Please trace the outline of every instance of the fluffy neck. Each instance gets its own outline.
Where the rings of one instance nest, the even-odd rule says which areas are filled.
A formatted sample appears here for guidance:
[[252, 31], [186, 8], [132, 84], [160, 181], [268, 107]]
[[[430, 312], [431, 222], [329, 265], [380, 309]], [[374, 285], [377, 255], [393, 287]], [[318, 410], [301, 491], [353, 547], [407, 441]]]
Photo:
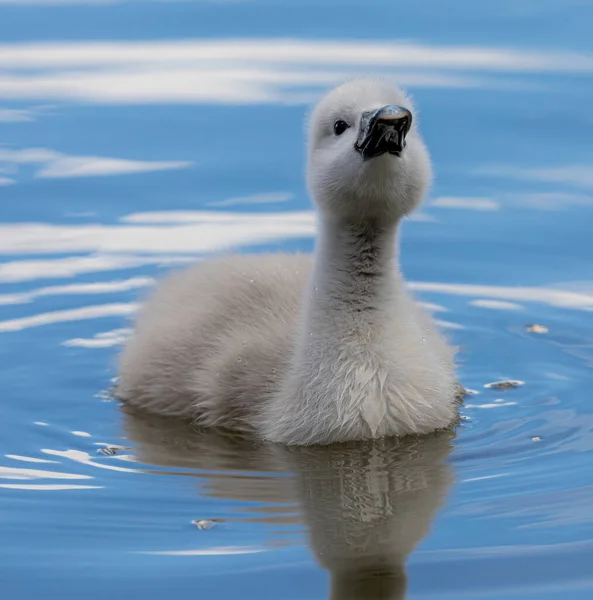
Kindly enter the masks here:
[[322, 218], [307, 306], [305, 328], [308, 329], [309, 337], [316, 337], [318, 331], [319, 319], [343, 319], [346, 313], [359, 316], [359, 319], [374, 320], [376, 311], [380, 311], [389, 304], [401, 281], [398, 270], [396, 247], [397, 224], [381, 227], [372, 223], [356, 224], [331, 220], [327, 218]]
[[[392, 350], [391, 345], [397, 342], [391, 331], [390, 323], [403, 285], [397, 269], [396, 250], [396, 226], [386, 228], [325, 220], [321, 224], [309, 292], [305, 302], [299, 339], [291, 366], [291, 374], [283, 391], [291, 398], [289, 426], [293, 431], [288, 439], [289, 443], [317, 443], [321, 441], [375, 437], [383, 420], [386, 408], [383, 392], [387, 370], [385, 358]], [[281, 427], [287, 415], [279, 415], [279, 422]]]

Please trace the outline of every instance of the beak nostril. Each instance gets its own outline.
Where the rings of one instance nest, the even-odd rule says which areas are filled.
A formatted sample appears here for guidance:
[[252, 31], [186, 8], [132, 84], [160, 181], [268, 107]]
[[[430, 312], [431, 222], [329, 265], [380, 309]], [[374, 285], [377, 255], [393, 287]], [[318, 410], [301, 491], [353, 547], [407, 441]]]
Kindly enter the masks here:
[[405, 136], [409, 131], [411, 126], [411, 119], [406, 116], [404, 116], [400, 121], [400, 123], [399, 130], [404, 133]]

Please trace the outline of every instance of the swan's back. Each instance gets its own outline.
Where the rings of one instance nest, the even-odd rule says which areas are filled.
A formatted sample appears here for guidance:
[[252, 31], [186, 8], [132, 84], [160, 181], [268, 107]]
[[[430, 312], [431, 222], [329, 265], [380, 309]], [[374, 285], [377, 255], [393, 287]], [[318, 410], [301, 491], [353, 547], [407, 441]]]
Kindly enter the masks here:
[[254, 412], [272, 392], [287, 367], [291, 346], [295, 340], [300, 307], [310, 268], [310, 256], [275, 254], [274, 255], [232, 256], [206, 262], [170, 276], [160, 284], [154, 294], [143, 306], [138, 316], [135, 332], [121, 358], [117, 395], [123, 400], [154, 413], [197, 418], [205, 425], [223, 424], [227, 427], [251, 428]]

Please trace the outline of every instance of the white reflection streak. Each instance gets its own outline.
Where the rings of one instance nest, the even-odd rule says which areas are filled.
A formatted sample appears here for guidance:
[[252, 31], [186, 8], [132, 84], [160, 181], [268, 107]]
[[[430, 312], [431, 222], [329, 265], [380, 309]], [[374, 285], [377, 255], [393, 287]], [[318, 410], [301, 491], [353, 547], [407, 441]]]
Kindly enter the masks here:
[[[219, 40], [28, 43], [0, 45], [0, 96], [13, 99], [36, 98], [113, 103], [207, 102], [224, 103], [309, 102], [312, 88], [320, 89], [352, 75], [353, 71], [387, 72], [403, 85], [435, 87], [476, 87], [507, 85], [504, 81], [493, 79], [492, 74], [564, 72], [589, 73], [593, 71], [593, 55], [565, 52], [541, 52], [479, 46], [440, 46], [401, 42], [260, 39], [219, 39]], [[512, 86], [526, 85], [511, 79]], [[476, 76], [477, 71], [486, 76]]]
[[9, 454], [5, 454], [5, 457], [10, 459], [19, 461], [23, 462], [40, 463], [58, 463], [55, 461], [44, 459], [24, 456], [18, 455]]
[[74, 338], [62, 342], [62, 346], [73, 347], [96, 348], [105, 348], [110, 347], [124, 343], [128, 339], [132, 329], [124, 328], [99, 333], [91, 338]]
[[93, 477], [86, 475], [70, 473], [65, 473], [31, 469], [4, 467], [0, 466], [0, 479], [20, 480], [43, 479], [66, 479], [70, 480], [79, 479], [93, 479]]
[[266, 548], [252, 547], [227, 546], [223, 547], [216, 547], [188, 550], [174, 550], [152, 551], [144, 551], [136, 552], [136, 554], [170, 556], [208, 556], [231, 555], [236, 555], [255, 554], [265, 552]]
[[[155, 213], [146, 217], [159, 222], [170, 218], [196, 224], [182, 224], [165, 227], [150, 226], [98, 225], [64, 226], [32, 223], [0, 225], [0, 252], [5, 254], [81, 252], [104, 252], [125, 253], [136, 252], [148, 254], [210, 252], [245, 245], [312, 236], [315, 230], [315, 218], [312, 211], [261, 214], [213, 213], [196, 211], [185, 213]], [[128, 220], [139, 217], [131, 215]]]
[[132, 290], [149, 286], [154, 283], [154, 279], [146, 277], [136, 277], [125, 280], [106, 282], [100, 282], [84, 284], [74, 284], [41, 288], [28, 292], [12, 294], [0, 294], [0, 305], [8, 305], [26, 303], [30, 302], [40, 297], [58, 295], [76, 295], [93, 294], [116, 293]]
[[[593, 169], [592, 165], [579, 164], [575, 165], [566, 165], [545, 167], [527, 168], [521, 168], [510, 166], [489, 166], [481, 168], [476, 172], [479, 174], [523, 180], [564, 184], [578, 188], [593, 189]], [[545, 198], [544, 194], [540, 195]]]
[[[39, 469], [19, 468], [0, 466], [0, 480], [10, 480], [27, 481], [43, 479], [66, 480], [84, 480], [95, 479], [89, 475], [40, 470]], [[0, 483], [0, 488], [7, 489], [42, 491], [42, 490], [53, 491], [85, 489], [100, 489], [102, 486], [71, 484], [25, 483]], [[24, 462], [45, 463], [54, 463], [57, 461], [7, 454], [7, 458]]]
[[444, 329], [459, 330], [466, 329], [463, 325], [456, 323], [448, 321], [437, 319], [435, 321], [440, 327]]
[[309, 223], [314, 222], [315, 214], [311, 211], [289, 212], [275, 212], [258, 214], [248, 213], [208, 211], [157, 211], [134, 213], [124, 216], [120, 220], [125, 223], [143, 224], [198, 223], [227, 223], [236, 221], [243, 222], [248, 219], [257, 223], [270, 221], [275, 221], [281, 224], [287, 220], [294, 222], [302, 222]]
[[48, 449], [42, 449], [41, 452], [45, 454], [67, 458], [75, 462], [96, 467], [102, 469], [131, 473], [143, 473], [146, 472], [140, 469], [135, 469], [106, 464], [94, 461], [89, 453], [77, 450], [67, 450], [63, 451]]
[[53, 161], [36, 173], [36, 177], [53, 179], [82, 177], [130, 174], [187, 168], [192, 163], [188, 161], [142, 161], [110, 158], [86, 156], [79, 157], [64, 157]]
[[28, 6], [50, 6], [75, 5], [98, 4], [108, 4], [110, 5], [115, 3], [119, 0], [0, 0], [0, 5], [7, 5]]
[[495, 211], [499, 210], [500, 206], [497, 202], [487, 198], [446, 197], [439, 197], [429, 203], [431, 207], [472, 210], [477, 211]]
[[249, 40], [239, 39], [130, 42], [95, 42], [25, 43], [0, 45], [0, 68], [19, 69], [100, 67], [125, 64], [143, 65], [158, 64], [196, 64], [211, 65], [218, 62], [229, 65], [249, 63], [291, 65], [314, 64], [339, 65], [376, 65], [408, 67], [491, 70], [509, 72], [552, 71], [593, 72], [593, 56], [574, 52], [540, 52], [481, 46], [441, 46], [402, 42], [341, 41], [325, 40], [292, 40], [259, 38]]
[[116, 175], [140, 173], [185, 168], [193, 163], [186, 161], [143, 161], [105, 157], [89, 156], [68, 156], [54, 150], [43, 148], [13, 149], [7, 148], [0, 148], [0, 164], [14, 165], [27, 164], [38, 164], [43, 166], [35, 173], [37, 178], [53, 179]]
[[0, 282], [20, 282], [48, 278], [71, 278], [83, 274], [134, 268], [149, 265], [168, 265], [181, 264], [197, 260], [192, 256], [147, 256], [112, 254], [90, 256], [70, 257], [56, 259], [24, 260], [0, 263]]
[[418, 304], [420, 305], [426, 310], [431, 313], [440, 312], [447, 312], [447, 309], [441, 305], [429, 302], [419, 301]]
[[[132, 2], [136, 0], [0, 0], [0, 5], [34, 6], [63, 6], [86, 5], [112, 5], [117, 3]], [[171, 3], [176, 2], [186, 2], [189, 0], [144, 0], [147, 2], [167, 2]], [[242, 0], [218, 0], [220, 2], [237, 2]]]
[[473, 408], [486, 409], [490, 409], [508, 406], [512, 406], [517, 405], [517, 402], [511, 401], [507, 402], [502, 402], [482, 404], [481, 405], [473, 404], [465, 404], [463, 408]]
[[577, 309], [589, 311], [593, 310], [593, 294], [576, 292], [544, 287], [511, 287], [465, 284], [422, 282], [413, 282], [408, 285], [412, 290], [420, 292], [430, 292], [470, 297], [474, 296], [494, 298], [547, 304], [553, 306], [564, 308]]
[[225, 207], [243, 205], [254, 205], [261, 204], [282, 203], [291, 200], [294, 196], [294, 194], [286, 192], [275, 192], [271, 193], [256, 194], [248, 196], [231, 198], [223, 200], [210, 202], [206, 203], [206, 206], [213, 207]]
[[461, 480], [461, 483], [467, 483], [471, 482], [487, 480], [492, 479], [509, 476], [511, 474], [509, 473], [499, 473], [501, 474], [496, 474], [492, 475], [482, 476]]
[[70, 490], [93, 489], [103, 489], [104, 486], [78, 485], [56, 484], [0, 484], [0, 488], [9, 489], [40, 491], [57, 491]]
[[[208, 103], [220, 104], [309, 103], [316, 95], [311, 93], [311, 88], [321, 89], [343, 80], [353, 74], [348, 70], [325, 72], [286, 72], [286, 66], [253, 68], [246, 69], [238, 65], [230, 69], [220, 66], [217, 70], [213, 67], [174, 68], [122, 67], [99, 71], [69, 71], [42, 75], [0, 74], [0, 96], [15, 99], [36, 99], [81, 101], [110, 104]], [[409, 87], [484, 87], [493, 85], [487, 78], [434, 73], [389, 72], [390, 76], [395, 78], [402, 85]], [[508, 86], [508, 82], [500, 81], [497, 85]]]
[[479, 299], [479, 300], [470, 301], [470, 305], [482, 308], [496, 310], [522, 310], [524, 307], [516, 303], [501, 300]]
[[37, 315], [4, 321], [0, 321], [0, 332], [13, 332], [34, 327], [50, 324], [83, 320], [103, 317], [122, 316], [130, 315], [135, 312], [137, 308], [137, 304], [133, 303], [120, 303], [118, 304], [109, 304], [93, 306], [43, 313]]

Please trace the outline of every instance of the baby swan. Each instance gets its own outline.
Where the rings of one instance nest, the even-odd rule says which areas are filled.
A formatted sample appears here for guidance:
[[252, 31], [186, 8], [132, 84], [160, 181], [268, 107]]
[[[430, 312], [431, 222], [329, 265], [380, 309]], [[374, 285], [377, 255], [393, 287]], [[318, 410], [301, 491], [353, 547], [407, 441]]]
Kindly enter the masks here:
[[430, 159], [418, 131], [410, 102], [401, 91], [382, 81], [360, 79], [343, 84], [323, 98], [312, 114], [309, 133], [308, 185], [319, 214], [319, 235], [314, 257], [283, 255], [233, 256], [205, 262], [166, 279], [139, 313], [135, 332], [121, 356], [118, 395], [125, 403], [156, 413], [188, 417], [205, 426], [217, 426], [252, 431], [265, 440], [294, 445], [322, 444], [392, 435], [423, 434], [449, 426], [455, 419], [457, 386], [452, 351], [429, 318], [408, 293], [398, 268], [397, 233], [400, 220], [420, 203], [431, 179]]

